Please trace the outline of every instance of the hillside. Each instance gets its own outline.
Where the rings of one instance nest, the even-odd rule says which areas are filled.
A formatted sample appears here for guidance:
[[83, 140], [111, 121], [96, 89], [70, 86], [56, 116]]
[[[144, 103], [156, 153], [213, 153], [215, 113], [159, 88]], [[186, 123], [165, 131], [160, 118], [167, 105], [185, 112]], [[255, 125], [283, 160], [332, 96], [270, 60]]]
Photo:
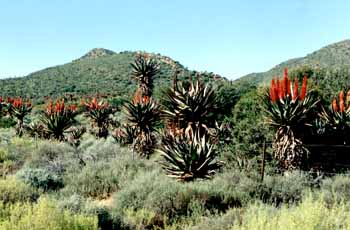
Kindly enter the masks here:
[[[132, 95], [135, 88], [135, 84], [130, 76], [131, 70], [130, 63], [132, 63], [139, 52], [131, 52], [127, 51], [118, 53], [105, 49], [100, 48], [96, 48], [79, 58], [69, 63], [44, 69], [24, 77], [18, 78], [4, 79], [0, 80], [0, 91], [2, 96], [17, 96], [19, 95], [31, 98], [38, 102], [42, 101], [44, 97], [56, 97], [64, 95], [89, 95], [98, 93], [112, 97], [120, 97], [124, 98]], [[179, 77], [187, 77], [190, 75], [195, 75], [196, 71], [190, 71], [178, 62], [159, 54], [148, 54], [155, 58], [160, 63], [161, 71], [155, 82], [157, 90], [165, 85], [170, 83], [175, 70], [179, 71]], [[210, 78], [216, 78], [219, 76], [209, 73], [204, 73], [206, 81]]]
[[326, 46], [312, 53], [300, 58], [296, 58], [288, 60], [277, 65], [271, 69], [265, 72], [257, 73], [252, 73], [242, 77], [236, 80], [235, 82], [247, 81], [254, 84], [265, 83], [270, 80], [272, 76], [281, 75], [284, 67], [291, 69], [301, 68], [306, 66], [313, 69], [328, 69], [328, 71], [335, 71], [341, 69], [349, 69], [350, 65], [350, 40], [345, 40]]

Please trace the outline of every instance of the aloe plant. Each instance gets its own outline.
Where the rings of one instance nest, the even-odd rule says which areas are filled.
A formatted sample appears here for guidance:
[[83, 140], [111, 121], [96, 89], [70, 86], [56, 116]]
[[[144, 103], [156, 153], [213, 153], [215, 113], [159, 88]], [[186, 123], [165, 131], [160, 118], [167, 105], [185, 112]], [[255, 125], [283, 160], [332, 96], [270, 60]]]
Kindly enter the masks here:
[[163, 137], [162, 144], [159, 151], [163, 158], [161, 162], [162, 167], [170, 177], [173, 177], [180, 181], [191, 181], [197, 179], [210, 179], [223, 164], [223, 162], [217, 160], [218, 153], [217, 152], [214, 145], [210, 143], [207, 135], [200, 134], [200, 130], [196, 130], [192, 136], [184, 136], [182, 137], [169, 134]]
[[32, 104], [29, 100], [25, 100], [21, 98], [13, 98], [15, 99], [8, 98], [9, 103], [8, 104], [8, 111], [11, 116], [17, 120], [16, 130], [16, 134], [20, 136], [24, 135], [23, 134], [24, 128], [24, 119], [32, 110]]
[[140, 95], [141, 98], [146, 97], [151, 97], [153, 92], [154, 84], [154, 78], [159, 72], [159, 65], [155, 60], [151, 58], [146, 55], [139, 55], [131, 65], [132, 69], [132, 76], [138, 83], [138, 88]]
[[89, 101], [87, 101], [83, 99], [81, 104], [83, 109], [84, 115], [90, 119], [92, 123], [92, 127], [97, 128], [97, 132], [94, 132], [97, 137], [100, 138], [105, 138], [108, 136], [109, 132], [108, 130], [113, 121], [112, 122], [111, 116], [114, 112], [112, 108], [109, 104], [109, 103], [103, 100], [99, 100], [95, 97]]
[[159, 110], [158, 106], [155, 101], [151, 99], [142, 103], [126, 103], [123, 108], [123, 111], [126, 116], [127, 121], [128, 131], [132, 130], [133, 138], [132, 149], [139, 153], [142, 157], [143, 156], [149, 157], [153, 153], [156, 142], [155, 133], [160, 120]]
[[295, 79], [293, 84], [289, 78], [287, 69], [284, 69], [284, 76], [282, 80], [273, 78], [269, 90], [264, 96], [263, 100], [266, 112], [267, 123], [276, 129], [274, 144], [273, 146], [275, 158], [279, 161], [281, 168], [286, 169], [292, 169], [301, 167], [303, 163], [303, 159], [307, 157], [308, 152], [299, 136], [299, 132], [308, 125], [307, 121], [310, 114], [317, 105], [319, 101], [315, 99], [311, 94], [307, 92], [307, 75], [304, 76], [300, 94], [299, 91], [299, 83], [297, 79]]
[[329, 132], [333, 136], [339, 140], [337, 141], [343, 140], [344, 145], [345, 144], [350, 142], [349, 138], [350, 132], [350, 91], [348, 91], [345, 98], [344, 91], [340, 91], [338, 98], [333, 98], [332, 102], [329, 108], [326, 108], [322, 106], [322, 110], [319, 114], [319, 116], [323, 126], [327, 129], [326, 132]]
[[43, 124], [44, 130], [48, 137], [51, 137], [57, 140], [61, 141], [65, 140], [65, 134], [67, 130], [73, 126], [76, 122], [75, 118], [78, 113], [77, 106], [74, 104], [69, 105], [65, 105], [64, 100], [56, 100], [55, 106], [51, 100], [46, 106], [46, 110], [41, 112], [40, 117], [40, 122]]
[[209, 85], [205, 85], [198, 80], [194, 82], [191, 81], [189, 87], [186, 87], [181, 84], [177, 84], [172, 88], [167, 89], [164, 93], [162, 104], [162, 116], [166, 121], [168, 126], [168, 130], [174, 133], [183, 134], [188, 134], [192, 130], [200, 129], [202, 131], [209, 132], [211, 128], [215, 128], [215, 120], [213, 117], [216, 107], [216, 95], [214, 89]]

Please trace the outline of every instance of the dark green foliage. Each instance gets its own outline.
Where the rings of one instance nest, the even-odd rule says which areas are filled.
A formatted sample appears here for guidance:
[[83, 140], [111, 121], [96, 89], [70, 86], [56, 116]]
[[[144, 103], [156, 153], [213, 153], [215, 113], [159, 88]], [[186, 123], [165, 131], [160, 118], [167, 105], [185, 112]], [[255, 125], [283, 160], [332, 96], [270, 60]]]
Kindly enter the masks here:
[[[119, 53], [97, 57], [85, 57], [63, 65], [48, 68], [31, 74], [22, 78], [13, 78], [0, 80], [0, 89], [3, 96], [23, 96], [34, 99], [35, 104], [43, 103], [45, 97], [58, 98], [71, 93], [75, 97], [88, 95], [89, 96], [94, 96], [98, 93], [107, 96], [112, 100], [115, 98], [128, 100], [132, 98], [135, 91], [136, 87], [131, 78], [132, 69], [130, 65], [140, 53], [127, 51]], [[152, 58], [156, 59], [160, 66], [160, 72], [154, 80], [154, 84], [161, 89], [169, 85], [176, 68], [182, 73], [179, 79], [187, 79], [193, 72], [188, 70], [179, 63], [168, 58], [157, 54], [147, 54]], [[202, 76], [209, 80], [213, 80], [215, 74], [207, 74]]]
[[[325, 95], [334, 95], [341, 88], [346, 88], [345, 84], [349, 84], [350, 77], [349, 73], [350, 59], [350, 55], [349, 48], [350, 40], [344, 40], [324, 47], [304, 57], [290, 59], [275, 66], [275, 67], [268, 71], [260, 73], [255, 73], [249, 74], [235, 81], [235, 83], [242, 83], [246, 82], [258, 85], [262, 83], [268, 83], [272, 77], [280, 75], [285, 67], [289, 69], [293, 75], [290, 77], [294, 77], [295, 70], [301, 69], [301, 72], [305, 72], [309, 73], [314, 72], [318, 72], [322, 74], [318, 76], [308, 76], [317, 81], [317, 85], [324, 91]], [[334, 79], [344, 79], [344, 81], [334, 81]], [[335, 71], [339, 73], [339, 75], [334, 75]], [[321, 72], [329, 72], [326, 74]], [[328, 96], [325, 98], [329, 99]], [[311, 69], [314, 71], [309, 71]]]

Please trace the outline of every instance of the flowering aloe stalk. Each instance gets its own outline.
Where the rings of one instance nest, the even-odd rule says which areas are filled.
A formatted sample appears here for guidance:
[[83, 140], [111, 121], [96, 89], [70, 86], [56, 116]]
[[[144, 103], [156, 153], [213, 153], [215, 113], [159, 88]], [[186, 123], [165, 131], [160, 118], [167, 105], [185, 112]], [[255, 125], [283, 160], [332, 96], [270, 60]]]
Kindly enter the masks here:
[[307, 78], [306, 74], [303, 78], [300, 95], [299, 92], [299, 83], [297, 79], [295, 79], [293, 84], [288, 75], [287, 69], [285, 67], [283, 78], [272, 78], [270, 88], [263, 99], [265, 105], [267, 121], [268, 123], [277, 129], [274, 144], [274, 151], [275, 157], [279, 160], [281, 168], [290, 169], [300, 167], [305, 154], [307, 153], [307, 149], [303, 146], [302, 142], [298, 136], [299, 132], [307, 125], [307, 120], [312, 110], [316, 107], [318, 100], [315, 100], [311, 95], [307, 93]]
[[93, 99], [89, 100], [82, 99], [81, 106], [83, 107], [84, 115], [90, 119], [92, 123], [92, 127], [96, 127], [98, 129], [95, 133], [97, 137], [101, 138], [105, 138], [107, 137], [109, 132], [108, 131], [109, 126], [112, 124], [112, 120], [110, 116], [113, 114], [113, 110], [109, 103], [102, 100], [98, 100], [95, 96]]
[[333, 98], [332, 102], [328, 110], [323, 107], [322, 106], [322, 110], [319, 115], [324, 126], [331, 132], [337, 136], [341, 136], [343, 139], [350, 135], [350, 89], [345, 96], [344, 91], [340, 91], [338, 98]]
[[24, 135], [23, 134], [24, 126], [24, 118], [31, 112], [32, 108], [32, 104], [29, 100], [25, 100], [19, 97], [20, 98], [8, 98], [8, 110], [9, 114], [17, 120], [16, 130], [16, 134], [20, 136]]
[[46, 107], [46, 110], [41, 113], [40, 117], [40, 121], [43, 123], [45, 132], [49, 135], [48, 136], [61, 141], [65, 140], [65, 132], [71, 127], [72, 127], [75, 122], [75, 118], [78, 113], [76, 104], [66, 105], [64, 100], [58, 100], [54, 103], [50, 100]]

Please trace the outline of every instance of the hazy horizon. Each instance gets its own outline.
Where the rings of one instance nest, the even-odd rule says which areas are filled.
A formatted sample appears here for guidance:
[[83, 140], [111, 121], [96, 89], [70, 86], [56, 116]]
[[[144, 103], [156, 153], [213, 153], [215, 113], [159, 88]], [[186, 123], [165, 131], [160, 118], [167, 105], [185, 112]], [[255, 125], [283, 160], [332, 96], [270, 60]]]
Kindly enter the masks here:
[[140, 50], [165, 55], [179, 62], [190, 69], [213, 72], [232, 79], [254, 72], [265, 71], [286, 60], [304, 56], [329, 44], [350, 38], [350, 14], [350, 3], [344, 0], [319, 2], [315, 0], [281, 1], [274, 0], [269, 2], [255, 1], [231, 1], [227, 0], [209, 1], [187, 1], [181, 0], [171, 3], [158, 0], [151, 1], [146, 4], [141, 1], [126, 2], [112, 1], [90, 1], [74, 0], [45, 2], [37, 0], [24, 0], [16, 2], [4, 1], [0, 10], [0, 19], [3, 23], [0, 32], [0, 77], [24, 76], [30, 73], [49, 67], [64, 64], [80, 57], [93, 48], [105, 48], [116, 52]]

